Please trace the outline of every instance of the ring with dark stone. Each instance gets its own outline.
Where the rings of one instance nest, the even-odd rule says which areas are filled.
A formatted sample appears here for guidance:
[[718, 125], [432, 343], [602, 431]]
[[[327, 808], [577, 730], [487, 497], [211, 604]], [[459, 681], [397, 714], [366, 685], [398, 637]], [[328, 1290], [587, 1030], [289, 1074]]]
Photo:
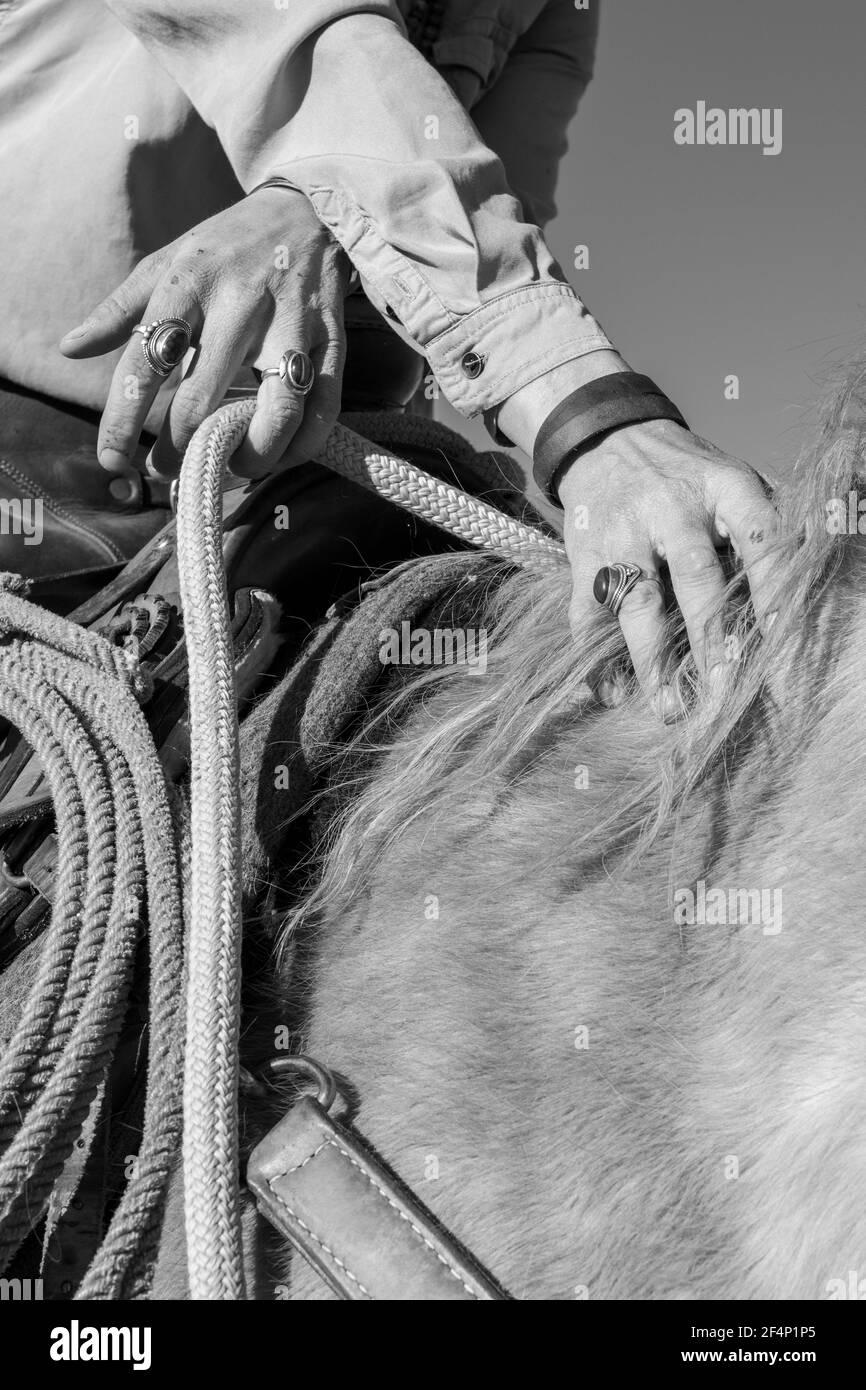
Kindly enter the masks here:
[[290, 350], [282, 354], [277, 367], [262, 369], [261, 374], [262, 379], [272, 376], [278, 376], [286, 388], [305, 395], [311, 390], [315, 379], [315, 368], [309, 355], [300, 350]]
[[192, 331], [189, 323], [182, 319], [170, 317], [157, 320], [148, 325], [137, 325], [134, 330], [142, 335], [142, 350], [149, 365], [156, 374], [166, 378], [183, 360], [191, 345], [192, 339]]
[[647, 577], [639, 566], [629, 563], [617, 563], [599, 568], [593, 583], [593, 596], [600, 605], [605, 607], [617, 618], [623, 602], [630, 591], [643, 579]]

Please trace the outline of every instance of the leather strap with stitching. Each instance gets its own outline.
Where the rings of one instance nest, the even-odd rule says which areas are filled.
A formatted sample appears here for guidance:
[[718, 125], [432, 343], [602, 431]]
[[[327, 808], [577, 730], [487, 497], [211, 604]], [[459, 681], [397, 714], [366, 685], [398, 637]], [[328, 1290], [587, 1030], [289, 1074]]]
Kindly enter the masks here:
[[352, 1134], [331, 1118], [314, 1097], [303, 1096], [252, 1152], [247, 1169], [247, 1183], [255, 1195], [260, 1212], [303, 1255], [342, 1299], [363, 1301], [500, 1300], [509, 1296], [478, 1266]]

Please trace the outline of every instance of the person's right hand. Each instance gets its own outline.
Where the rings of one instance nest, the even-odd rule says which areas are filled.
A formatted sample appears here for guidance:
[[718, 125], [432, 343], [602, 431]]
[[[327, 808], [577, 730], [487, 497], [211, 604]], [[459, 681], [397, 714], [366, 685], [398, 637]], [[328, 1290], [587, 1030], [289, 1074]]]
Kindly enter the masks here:
[[310, 356], [316, 373], [313, 388], [306, 397], [273, 376], [263, 380], [248, 435], [231, 461], [232, 472], [253, 477], [315, 457], [321, 451], [339, 412], [345, 345], [343, 303], [351, 271], [349, 260], [321, 223], [304, 195], [286, 187], [260, 189], [143, 260], [129, 277], [60, 343], [66, 357], [92, 357], [127, 344], [114, 373], [100, 427], [97, 449], [100, 463], [111, 471], [128, 472], [145, 419], [163, 381], [146, 360], [135, 324], [176, 317], [190, 323], [195, 353], [191, 370], [178, 382], [148, 464], [159, 475], [175, 476], [194, 431], [218, 405], [242, 366], [276, 367], [283, 352], [299, 349]]

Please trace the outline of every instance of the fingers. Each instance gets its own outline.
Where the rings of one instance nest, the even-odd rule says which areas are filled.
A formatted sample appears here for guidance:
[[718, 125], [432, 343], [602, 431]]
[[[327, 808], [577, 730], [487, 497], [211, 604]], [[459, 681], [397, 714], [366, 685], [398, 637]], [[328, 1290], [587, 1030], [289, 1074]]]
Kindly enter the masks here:
[[66, 334], [60, 342], [60, 351], [67, 357], [84, 358], [105, 353], [123, 344], [130, 336], [135, 325], [141, 320], [158, 281], [162, 263], [162, 254], [145, 258], [116, 290], [96, 307], [83, 323]]
[[170, 478], [178, 475], [187, 446], [201, 423], [216, 410], [242, 366], [248, 350], [250, 328], [247, 321], [232, 322], [211, 311], [204, 321], [192, 366], [178, 386], [168, 406], [160, 432], [147, 461], [149, 471], [156, 476]]
[[[723, 571], [708, 530], [681, 533], [676, 542], [658, 546], [655, 555], [644, 537], [640, 542], [620, 542], [615, 549], [618, 561], [639, 565], [643, 575], [623, 598], [617, 615], [623, 637], [640, 689], [662, 719], [673, 718], [684, 711], [675, 688], [665, 683], [665, 669], [672, 651], [663, 583], [659, 575], [656, 556], [663, 551], [669, 566], [675, 594], [684, 620], [695, 661], [701, 676], [725, 660], [722, 602], [726, 586]], [[586, 595], [591, 593], [594, 574], [574, 585], [583, 598], [572, 605], [573, 625], [586, 609]], [[607, 680], [597, 690], [603, 703], [616, 704], [622, 693]]]
[[342, 379], [345, 356], [345, 337], [341, 326], [334, 326], [327, 343], [312, 354], [316, 375], [314, 387], [306, 399], [303, 420], [292, 440], [284, 462], [289, 466], [317, 458], [321, 454], [341, 409]]
[[268, 474], [280, 460], [302, 423], [307, 399], [301, 392], [287, 387], [279, 377], [266, 377], [258, 389], [256, 409], [247, 434], [231, 460], [230, 470], [239, 477], [260, 478]]
[[[313, 387], [307, 395], [287, 387], [278, 376], [263, 378], [257, 397], [257, 406], [246, 437], [231, 460], [231, 471], [239, 476], [257, 478], [265, 475], [279, 465], [290, 466], [316, 457], [321, 451], [339, 413], [343, 364], [345, 357], [345, 340], [341, 325], [333, 323], [327, 333], [327, 340], [307, 350], [299, 344], [298, 329], [293, 338], [283, 335], [278, 341], [292, 342], [292, 349], [284, 348], [266, 363], [270, 346], [264, 348], [258, 360], [263, 365], [274, 365], [284, 350], [308, 351], [315, 373]], [[275, 341], [275, 334], [268, 333], [269, 343]]]
[[668, 540], [665, 549], [675, 595], [684, 619], [690, 644], [700, 676], [705, 676], [707, 672], [725, 662], [723, 603], [726, 586], [724, 572], [709, 531], [694, 530]]
[[[100, 464], [109, 471], [122, 472], [128, 470], [136, 449], [144, 422], [159, 389], [167, 379], [155, 372], [142, 351], [142, 336], [133, 332], [114, 372], [100, 423], [97, 445], [97, 454]], [[144, 315], [148, 323], [161, 318], [180, 318], [189, 323], [194, 341], [202, 323], [201, 311], [194, 300], [178, 301], [169, 304], [157, 296], [144, 306]]]
[[[645, 541], [638, 545], [627, 542], [617, 545], [616, 553], [621, 561], [624, 556], [642, 570], [642, 577], [625, 596], [618, 611], [617, 616], [638, 682], [645, 696], [658, 707], [666, 638], [664, 594], [651, 551]], [[597, 566], [594, 555], [590, 561], [588, 556], [575, 571], [572, 601], [569, 616], [572, 632], [578, 641], [585, 641], [587, 618], [599, 616], [600, 610], [593, 591], [595, 577], [605, 562], [599, 555]], [[607, 670], [591, 683], [603, 705], [617, 705], [625, 696], [628, 683], [622, 668]]]
[[666, 651], [666, 619], [663, 587], [650, 558], [642, 566], [645, 575], [624, 598], [619, 613], [620, 625], [638, 682], [644, 694], [664, 717], [672, 712], [672, 692], [662, 688], [662, 680]]
[[780, 534], [780, 519], [774, 506], [765, 493], [757, 476], [747, 480], [737, 492], [732, 492], [718, 508], [717, 519], [730, 535], [744, 565], [749, 583], [753, 606], [760, 629], [766, 631], [771, 621], [773, 607], [776, 602], [775, 588], [771, 581], [775, 558], [774, 549]]

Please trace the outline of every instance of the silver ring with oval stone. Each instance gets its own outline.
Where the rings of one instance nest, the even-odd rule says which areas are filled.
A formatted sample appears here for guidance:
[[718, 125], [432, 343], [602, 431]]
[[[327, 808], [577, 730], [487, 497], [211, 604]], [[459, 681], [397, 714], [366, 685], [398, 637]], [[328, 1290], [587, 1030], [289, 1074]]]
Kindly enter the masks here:
[[272, 376], [278, 376], [286, 387], [306, 396], [312, 388], [315, 378], [315, 369], [311, 359], [305, 352], [298, 350], [290, 350], [282, 354], [277, 367], [262, 369], [261, 374], [262, 379]]
[[183, 360], [191, 345], [192, 331], [188, 322], [180, 318], [168, 317], [146, 324], [136, 325], [133, 331], [142, 335], [142, 350], [147, 361], [154, 372], [161, 377], [167, 377]]

